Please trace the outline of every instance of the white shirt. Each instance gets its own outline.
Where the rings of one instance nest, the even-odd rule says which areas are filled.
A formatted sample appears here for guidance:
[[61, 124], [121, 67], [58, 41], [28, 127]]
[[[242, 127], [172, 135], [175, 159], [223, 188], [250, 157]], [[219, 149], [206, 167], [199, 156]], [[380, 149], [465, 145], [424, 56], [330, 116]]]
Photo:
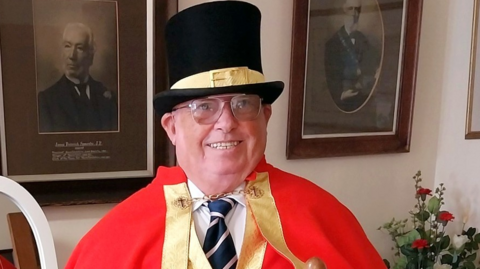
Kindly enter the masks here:
[[[79, 81], [80, 80], [71, 78], [65, 74], [66, 78], [71, 81], [71, 82], [75, 84], [79, 84]], [[90, 98], [90, 89], [89, 85], [87, 85], [86, 90], [86, 94], [88, 98], [89, 100]], [[79, 96], [81, 95], [80, 91], [77, 86], [74, 86], [74, 87], [76, 91]], [[84, 82], [85, 84], [88, 80], [88, 77], [87, 77]]]
[[[225, 218], [225, 221], [233, 240], [238, 258], [240, 255], [245, 231], [246, 213], [246, 202], [243, 194], [236, 194], [236, 195], [227, 196], [237, 201], [235, 205]], [[210, 221], [210, 213], [209, 208], [201, 205], [206, 201], [195, 201], [192, 208], [193, 214], [193, 218], [198, 238], [201, 245], [203, 246], [206, 234]], [[189, 179], [187, 183], [192, 198], [202, 198], [205, 194]], [[243, 190], [245, 186], [245, 182], [244, 182], [234, 190], [236, 191]]]

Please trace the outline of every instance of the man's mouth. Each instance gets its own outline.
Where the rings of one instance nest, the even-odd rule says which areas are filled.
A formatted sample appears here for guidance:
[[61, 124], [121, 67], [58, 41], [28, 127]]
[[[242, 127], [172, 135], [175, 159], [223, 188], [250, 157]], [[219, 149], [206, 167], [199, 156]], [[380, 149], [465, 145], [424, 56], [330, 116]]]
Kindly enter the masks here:
[[207, 144], [210, 147], [216, 149], [229, 149], [234, 147], [241, 143], [239, 142], [241, 141], [233, 141], [229, 142], [223, 142]]

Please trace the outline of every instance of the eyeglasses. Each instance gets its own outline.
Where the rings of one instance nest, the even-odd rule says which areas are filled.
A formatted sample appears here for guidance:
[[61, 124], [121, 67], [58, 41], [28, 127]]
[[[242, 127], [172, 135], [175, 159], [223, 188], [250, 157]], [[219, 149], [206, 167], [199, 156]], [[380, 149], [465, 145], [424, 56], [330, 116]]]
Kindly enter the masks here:
[[220, 117], [223, 111], [224, 104], [228, 102], [232, 113], [237, 120], [242, 121], [250, 121], [254, 120], [258, 117], [262, 103], [262, 99], [257, 95], [251, 95], [243, 94], [241, 95], [235, 95], [229, 100], [225, 100], [225, 97], [229, 97], [231, 96], [211, 97], [200, 99], [192, 100], [190, 104], [181, 107], [175, 108], [171, 111], [174, 111], [185, 108], [190, 108], [193, 119], [199, 124], [211, 124], [217, 121]]

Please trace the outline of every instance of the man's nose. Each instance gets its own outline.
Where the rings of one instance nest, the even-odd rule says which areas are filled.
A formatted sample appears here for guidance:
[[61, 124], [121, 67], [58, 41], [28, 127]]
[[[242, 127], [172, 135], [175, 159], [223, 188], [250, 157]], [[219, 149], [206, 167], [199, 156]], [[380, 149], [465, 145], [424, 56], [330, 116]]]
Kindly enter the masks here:
[[218, 129], [224, 132], [224, 133], [228, 133], [234, 129], [238, 126], [238, 121], [233, 114], [229, 102], [225, 102], [222, 108], [221, 114], [215, 124], [215, 129]]
[[74, 59], [72, 60], [76, 59], [77, 55], [77, 50], [74, 48], [70, 48], [67, 53], [67, 55], [69, 59]]

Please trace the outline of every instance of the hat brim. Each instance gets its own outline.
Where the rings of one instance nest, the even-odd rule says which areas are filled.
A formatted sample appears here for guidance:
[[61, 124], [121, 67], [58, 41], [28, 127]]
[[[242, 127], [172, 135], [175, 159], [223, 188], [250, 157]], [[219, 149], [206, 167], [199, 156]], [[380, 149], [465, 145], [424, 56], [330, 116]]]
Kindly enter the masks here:
[[241, 85], [221, 87], [209, 88], [176, 89], [163, 91], [155, 95], [153, 103], [154, 103], [154, 108], [156, 112], [160, 117], [167, 113], [172, 111], [173, 107], [181, 103], [191, 100], [208, 96], [233, 93], [256, 94], [262, 98], [262, 102], [266, 104], [272, 104], [281, 94], [284, 88], [284, 83], [280, 81], [270, 82], [262, 83]]

